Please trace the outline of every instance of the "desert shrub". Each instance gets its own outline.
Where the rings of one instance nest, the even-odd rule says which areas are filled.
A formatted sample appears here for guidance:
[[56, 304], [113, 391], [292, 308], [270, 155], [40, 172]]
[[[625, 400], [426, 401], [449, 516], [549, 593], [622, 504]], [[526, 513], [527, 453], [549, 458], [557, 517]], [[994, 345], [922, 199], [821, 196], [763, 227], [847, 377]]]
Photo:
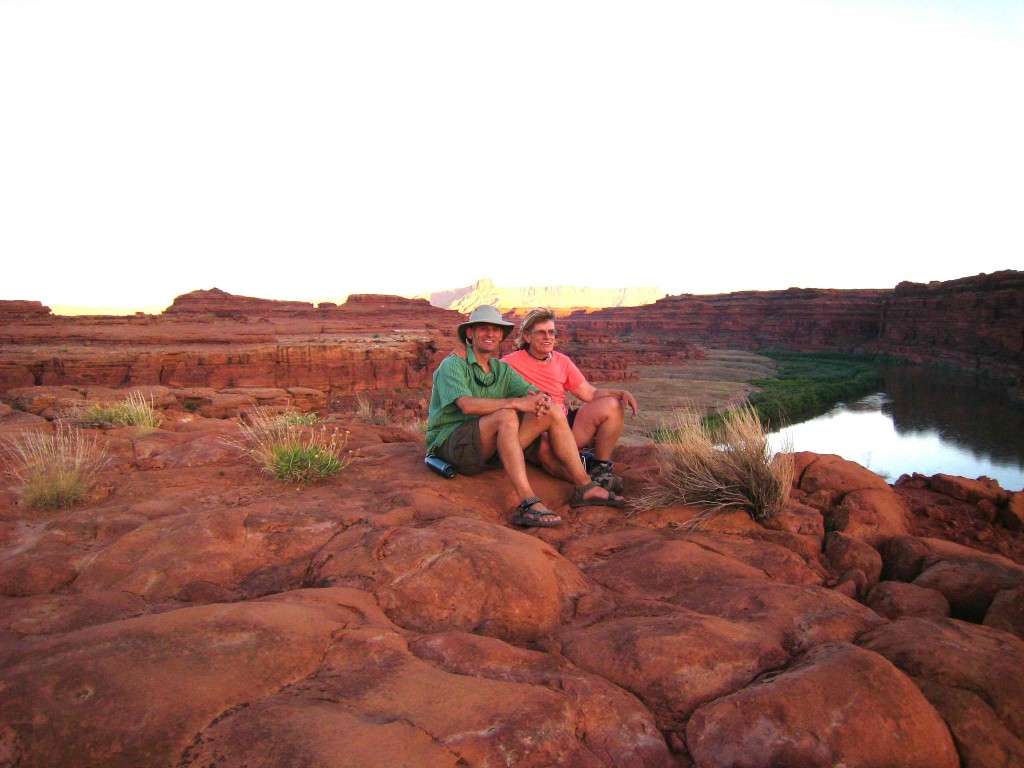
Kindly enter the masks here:
[[30, 431], [5, 439], [8, 456], [8, 471], [23, 488], [25, 502], [28, 507], [42, 511], [66, 508], [85, 498], [91, 489], [99, 472], [106, 463], [105, 449], [97, 444], [95, 436], [87, 437], [81, 430], [58, 423], [54, 433]]
[[704, 510], [693, 525], [698, 525], [725, 509], [742, 509], [759, 522], [779, 514], [788, 496], [793, 474], [792, 451], [785, 450], [773, 455], [768, 442], [768, 435], [753, 407], [747, 403], [724, 414], [717, 428], [710, 427], [696, 410], [685, 409], [677, 413], [674, 423], [659, 431], [658, 471], [649, 482], [645, 492], [632, 502], [633, 512], [678, 504], [700, 507]]
[[110, 405], [96, 404], [75, 410], [68, 418], [79, 426], [102, 428], [133, 426], [139, 427], [146, 431], [150, 431], [160, 426], [162, 419], [155, 410], [152, 399], [147, 400], [141, 393], [133, 392], [123, 401]]
[[305, 483], [336, 474], [349, 464], [350, 457], [343, 454], [347, 441], [348, 432], [339, 434], [337, 430], [328, 430], [326, 425], [310, 430], [304, 420], [291, 418], [296, 414], [279, 414], [264, 408], [256, 408], [248, 412], [241, 426], [250, 455], [268, 472], [276, 478], [290, 482]]
[[393, 423], [393, 420], [386, 409], [374, 406], [368, 396], [361, 394], [357, 396], [354, 415], [357, 420], [363, 423], [377, 425], [389, 425]]
[[311, 426], [319, 423], [319, 418], [316, 412], [305, 414], [295, 411], [289, 411], [279, 415], [279, 419], [288, 424], [300, 426]]

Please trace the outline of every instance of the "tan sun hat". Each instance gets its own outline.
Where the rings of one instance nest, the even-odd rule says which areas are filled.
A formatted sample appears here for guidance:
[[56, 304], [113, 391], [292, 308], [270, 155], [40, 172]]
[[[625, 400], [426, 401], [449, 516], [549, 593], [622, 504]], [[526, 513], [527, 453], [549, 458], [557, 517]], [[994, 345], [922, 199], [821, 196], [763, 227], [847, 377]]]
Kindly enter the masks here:
[[489, 305], [483, 305], [473, 310], [468, 319], [459, 325], [457, 331], [459, 337], [463, 344], [467, 342], [465, 330], [468, 326], [480, 323], [486, 323], [501, 327], [503, 334], [503, 340], [508, 338], [515, 326], [514, 323], [505, 321], [496, 307]]

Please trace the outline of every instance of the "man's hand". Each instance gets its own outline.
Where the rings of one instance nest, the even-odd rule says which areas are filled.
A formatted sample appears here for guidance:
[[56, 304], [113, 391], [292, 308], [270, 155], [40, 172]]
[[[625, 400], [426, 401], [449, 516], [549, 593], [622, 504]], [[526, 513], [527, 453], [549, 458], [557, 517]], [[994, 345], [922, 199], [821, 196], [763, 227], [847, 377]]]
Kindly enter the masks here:
[[631, 410], [632, 418], [635, 418], [638, 412], [638, 406], [637, 402], [631, 393], [625, 390], [619, 390], [619, 397], [624, 409], [627, 409]]
[[547, 393], [534, 391], [516, 400], [516, 410], [526, 413], [532, 412], [539, 418], [547, 414], [553, 404], [551, 398]]

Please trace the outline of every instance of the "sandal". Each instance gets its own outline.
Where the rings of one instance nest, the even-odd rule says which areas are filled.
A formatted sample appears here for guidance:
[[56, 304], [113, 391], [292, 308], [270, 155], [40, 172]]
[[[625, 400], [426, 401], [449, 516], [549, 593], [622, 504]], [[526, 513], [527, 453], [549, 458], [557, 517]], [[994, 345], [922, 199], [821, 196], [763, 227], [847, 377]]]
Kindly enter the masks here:
[[609, 460], [602, 461], [593, 459], [586, 464], [588, 473], [592, 480], [596, 481], [607, 490], [617, 493], [621, 492], [623, 488], [623, 481], [621, 477], [617, 476], [612, 473], [612, 462]]
[[595, 487], [602, 487], [600, 483], [595, 480], [581, 487], [575, 488], [570, 498], [569, 505], [574, 508], [589, 506], [598, 506], [621, 507], [625, 506], [626, 500], [622, 497], [617, 495], [611, 491], [608, 491], [608, 498], [586, 498], [585, 493]]
[[530, 497], [520, 502], [510, 522], [515, 525], [531, 527], [554, 527], [562, 525], [563, 521], [557, 514], [548, 510], [536, 511], [530, 508], [541, 503], [540, 497]]

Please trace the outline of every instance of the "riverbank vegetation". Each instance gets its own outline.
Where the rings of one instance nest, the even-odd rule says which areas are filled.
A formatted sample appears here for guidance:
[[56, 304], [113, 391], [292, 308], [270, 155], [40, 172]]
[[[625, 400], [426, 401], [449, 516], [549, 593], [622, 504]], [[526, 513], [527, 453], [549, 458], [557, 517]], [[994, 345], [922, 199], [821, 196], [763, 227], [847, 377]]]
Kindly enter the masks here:
[[878, 390], [883, 386], [884, 379], [869, 357], [844, 355], [829, 353], [801, 353], [781, 351], [762, 352], [776, 363], [776, 376], [772, 378], [754, 379], [747, 382], [760, 390], [749, 396], [750, 403], [763, 423], [775, 429], [801, 417], [822, 411], [839, 402], [862, 396]]

